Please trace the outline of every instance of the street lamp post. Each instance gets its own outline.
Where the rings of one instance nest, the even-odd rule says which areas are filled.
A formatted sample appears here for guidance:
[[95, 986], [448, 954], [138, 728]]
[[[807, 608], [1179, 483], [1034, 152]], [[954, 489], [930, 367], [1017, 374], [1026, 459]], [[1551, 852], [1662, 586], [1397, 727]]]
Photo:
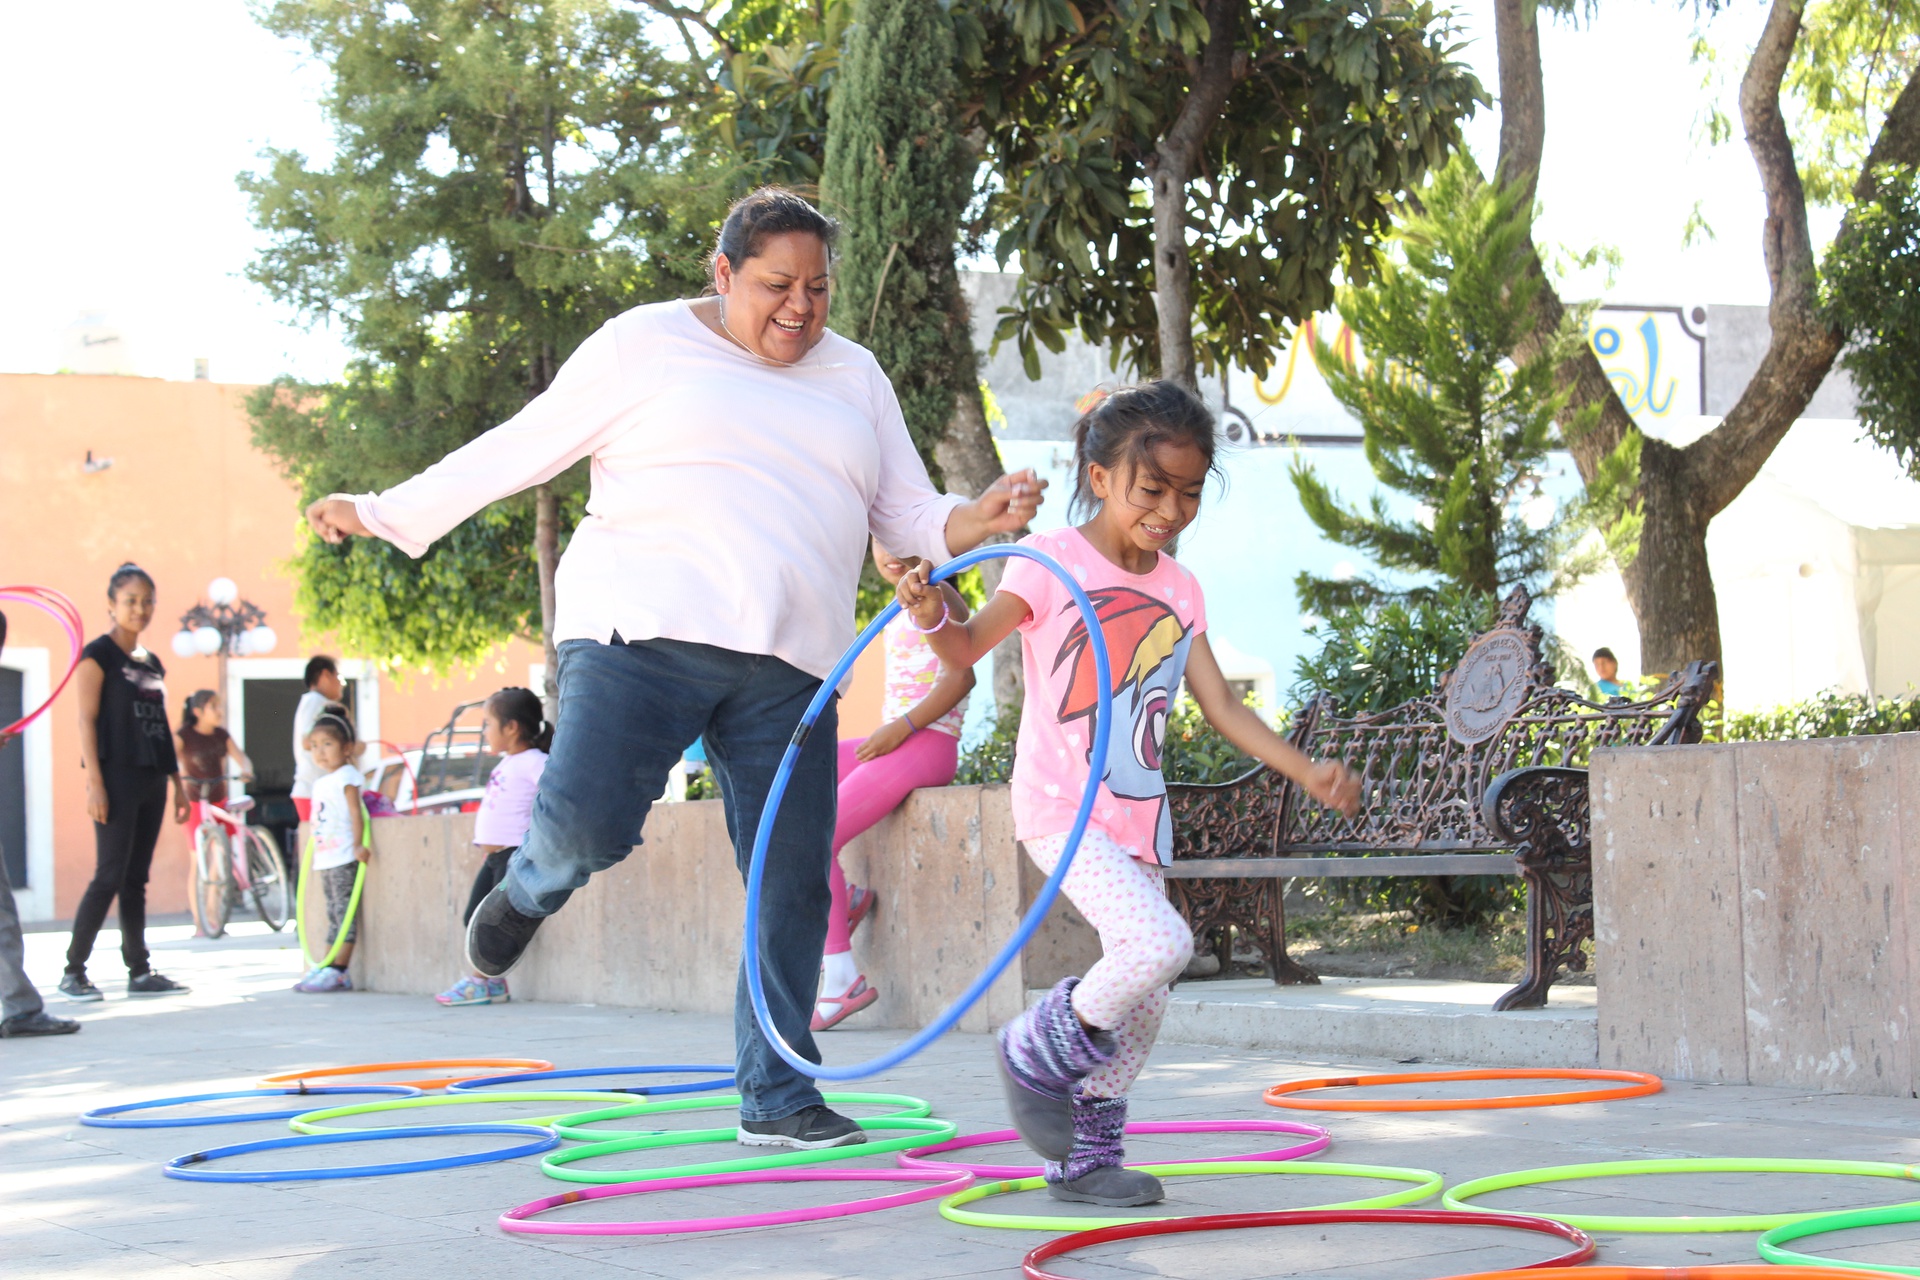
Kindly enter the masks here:
[[265, 625], [266, 612], [251, 602], [240, 598], [238, 588], [231, 578], [219, 577], [210, 582], [206, 592], [208, 603], [197, 603], [180, 617], [181, 630], [173, 637], [172, 648], [179, 657], [219, 655], [218, 690], [223, 698], [226, 691], [228, 658], [269, 653], [277, 646], [277, 636], [271, 627]]

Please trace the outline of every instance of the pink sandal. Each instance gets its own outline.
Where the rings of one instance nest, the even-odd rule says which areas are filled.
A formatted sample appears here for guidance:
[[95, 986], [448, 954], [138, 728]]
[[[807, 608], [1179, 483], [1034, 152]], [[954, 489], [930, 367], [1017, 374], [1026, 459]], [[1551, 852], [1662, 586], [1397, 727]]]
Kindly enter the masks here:
[[877, 901], [877, 895], [871, 888], [855, 885], [849, 885], [848, 933], [852, 933], [872, 911]]
[[[817, 998], [816, 1007], [810, 1023], [810, 1030], [816, 1032], [832, 1028], [848, 1017], [873, 1004], [878, 998], [877, 990], [869, 986], [864, 975], [860, 975], [844, 993], [838, 996], [823, 995]], [[832, 1015], [823, 1016], [819, 1007], [828, 1005], [836, 1006]]]

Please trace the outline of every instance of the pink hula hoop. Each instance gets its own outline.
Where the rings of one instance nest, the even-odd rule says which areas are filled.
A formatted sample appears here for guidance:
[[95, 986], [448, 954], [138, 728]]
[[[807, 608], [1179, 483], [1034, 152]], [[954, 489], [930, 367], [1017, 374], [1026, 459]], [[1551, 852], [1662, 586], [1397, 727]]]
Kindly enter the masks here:
[[[1295, 1122], [1250, 1119], [1244, 1120], [1155, 1122], [1145, 1121], [1128, 1123], [1126, 1134], [1160, 1134], [1242, 1132], [1279, 1133], [1307, 1136], [1309, 1141], [1265, 1152], [1189, 1159], [1186, 1163], [1255, 1161], [1276, 1162], [1308, 1156], [1327, 1149], [1332, 1140], [1329, 1131], [1319, 1126]], [[901, 1168], [926, 1171], [964, 1171], [980, 1178], [1011, 1179], [1041, 1176], [1043, 1171], [1039, 1165], [1007, 1165], [938, 1161], [927, 1158], [945, 1152], [1020, 1140], [1015, 1129], [1005, 1129], [955, 1138], [946, 1142], [900, 1152], [895, 1157]], [[1148, 1164], [1165, 1162], [1145, 1161], [1136, 1163]]]
[[21, 732], [50, 707], [71, 680], [77, 670], [84, 646], [84, 626], [78, 610], [71, 600], [53, 589], [27, 585], [0, 586], [0, 600], [30, 605], [51, 616], [59, 623], [69, 642], [70, 658], [66, 673], [41, 705], [11, 724], [0, 727], [0, 736], [9, 736]]
[[[950, 1170], [938, 1173], [896, 1169], [859, 1170], [775, 1169], [701, 1175], [599, 1186], [570, 1191], [521, 1205], [502, 1214], [497, 1223], [502, 1230], [514, 1233], [591, 1236], [656, 1235], [769, 1227], [858, 1215], [939, 1198], [964, 1189], [974, 1180], [968, 1172]], [[566, 1223], [532, 1221], [533, 1216], [564, 1205], [620, 1196], [720, 1185], [756, 1184], [768, 1182], [921, 1182], [929, 1185], [910, 1190], [856, 1201], [726, 1217], [656, 1221]]]

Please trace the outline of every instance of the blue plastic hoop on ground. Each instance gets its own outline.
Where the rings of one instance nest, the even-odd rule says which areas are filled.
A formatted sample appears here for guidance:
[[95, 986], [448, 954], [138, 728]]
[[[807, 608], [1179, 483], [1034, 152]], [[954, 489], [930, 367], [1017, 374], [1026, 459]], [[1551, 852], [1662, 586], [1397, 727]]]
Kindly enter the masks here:
[[[558, 1146], [560, 1140], [551, 1128], [514, 1124], [473, 1124], [408, 1127], [285, 1137], [230, 1145], [184, 1155], [168, 1161], [163, 1170], [165, 1176], [185, 1180], [233, 1183], [253, 1183], [369, 1177], [439, 1170], [541, 1154]], [[299, 1148], [354, 1142], [442, 1136], [471, 1136], [477, 1133], [535, 1137], [535, 1141], [501, 1149], [380, 1165], [230, 1172], [199, 1169], [193, 1166], [221, 1159], [269, 1150]]]
[[163, 1128], [288, 1119], [315, 1109], [310, 1105], [290, 1110], [173, 1118], [116, 1118], [127, 1112], [238, 1098], [277, 1096], [310, 1097], [315, 1095], [360, 1094], [378, 1094], [392, 1096], [421, 1096], [421, 1089], [403, 1085], [366, 1085], [244, 1090], [181, 1096], [95, 1108], [82, 1114], [78, 1120], [83, 1125], [112, 1128]]
[[705, 1073], [723, 1073], [717, 1078], [660, 1085], [603, 1088], [597, 1091], [648, 1096], [663, 1096], [735, 1088], [734, 1067], [730, 1064], [660, 1064], [542, 1071], [492, 1076], [454, 1082], [447, 1087], [446, 1093], [480, 1092], [495, 1086], [559, 1079], [628, 1074]]
[[1105, 773], [1112, 700], [1109, 659], [1098, 613], [1081, 585], [1052, 557], [1024, 545], [1002, 544], [977, 549], [952, 559], [931, 575], [936, 583], [992, 558], [1026, 558], [1048, 570], [1067, 588], [1087, 625], [1097, 678], [1097, 710], [1092, 732], [1087, 784], [1058, 862], [1016, 931], [979, 977], [926, 1027], [903, 1044], [871, 1060], [846, 1067], [828, 1067], [796, 1054], [774, 1025], [765, 995], [757, 926], [760, 913], [766, 859], [778, 811], [801, 750], [816, 721], [859, 655], [901, 610], [897, 601], [891, 603], [863, 630], [824, 681], [802, 717], [771, 784], [753, 846], [747, 880], [743, 960], [752, 1010], [764, 1035], [777, 1054], [798, 1071], [812, 1078], [841, 1081], [859, 1079], [880, 1073], [913, 1056], [949, 1030], [1001, 975], [1038, 929], [1054, 902], [1075, 858]]

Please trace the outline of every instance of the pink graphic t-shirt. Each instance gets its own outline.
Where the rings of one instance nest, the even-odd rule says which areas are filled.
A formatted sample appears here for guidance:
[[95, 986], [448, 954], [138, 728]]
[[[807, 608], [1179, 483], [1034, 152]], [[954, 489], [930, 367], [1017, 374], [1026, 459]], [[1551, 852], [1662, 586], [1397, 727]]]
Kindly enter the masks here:
[[[929, 693], [939, 677], [941, 664], [922, 634], [911, 626], [907, 615], [903, 612], [884, 630], [885, 664], [883, 722], [903, 718]], [[930, 724], [922, 723], [919, 728], [936, 730], [956, 738], [961, 738], [968, 700], [963, 698], [953, 709]]]
[[472, 844], [517, 847], [523, 842], [530, 825], [532, 809], [548, 755], [535, 747], [501, 757], [489, 778], [474, 825]]
[[[1172, 859], [1172, 826], [1161, 769], [1161, 754], [1169, 715], [1195, 635], [1206, 629], [1203, 594], [1193, 573], [1163, 553], [1150, 573], [1135, 576], [1110, 562], [1073, 528], [1029, 536], [1021, 542], [1055, 558], [1075, 577], [1097, 608], [1109, 656], [1114, 722], [1102, 728], [1110, 745], [1091, 822], [1133, 856], [1168, 866]], [[1087, 777], [1097, 693], [1095, 665], [1085, 625], [1070, 593], [1051, 572], [1030, 560], [1010, 559], [999, 589], [1026, 601], [1032, 614], [1021, 626], [1026, 690], [1012, 783], [1012, 803], [1017, 839], [1032, 839], [1066, 832], [1073, 823]]]

